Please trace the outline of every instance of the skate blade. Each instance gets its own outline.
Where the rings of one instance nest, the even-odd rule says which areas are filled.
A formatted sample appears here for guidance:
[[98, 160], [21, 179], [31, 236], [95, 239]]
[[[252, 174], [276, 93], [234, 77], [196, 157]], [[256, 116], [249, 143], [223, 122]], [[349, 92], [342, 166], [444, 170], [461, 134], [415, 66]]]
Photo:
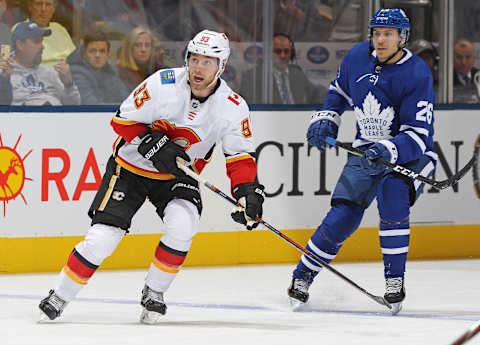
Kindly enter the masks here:
[[144, 324], [152, 325], [160, 323], [163, 317], [163, 315], [157, 312], [149, 311], [145, 309], [143, 309], [140, 318], [140, 322]]
[[38, 323], [47, 323], [52, 321], [44, 312], [40, 310], [39, 315]]
[[302, 306], [306, 304], [305, 303], [298, 300], [294, 298], [289, 297], [290, 306], [292, 311], [296, 311], [300, 309], [301, 309]]
[[392, 308], [390, 311], [392, 315], [395, 315], [399, 313], [402, 309], [402, 302], [397, 302], [399, 303], [390, 303], [390, 304]]

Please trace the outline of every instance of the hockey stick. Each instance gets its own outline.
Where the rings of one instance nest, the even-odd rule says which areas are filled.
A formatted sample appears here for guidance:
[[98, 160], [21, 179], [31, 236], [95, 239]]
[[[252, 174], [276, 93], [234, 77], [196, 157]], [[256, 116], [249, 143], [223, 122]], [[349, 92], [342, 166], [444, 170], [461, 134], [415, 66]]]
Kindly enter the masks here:
[[480, 322], [476, 322], [478, 323], [473, 324], [469, 329], [453, 342], [449, 345], [460, 345], [464, 344], [478, 333], [480, 332]]
[[[423, 182], [430, 185], [439, 190], [442, 190], [451, 186], [456, 183], [470, 170], [473, 165], [475, 161], [475, 154], [466, 165], [455, 174], [447, 179], [442, 181], [438, 181], [431, 179], [425, 177], [411, 170], [400, 165], [394, 164], [379, 158], [374, 162], [382, 164], [396, 172], [406, 176]], [[363, 156], [364, 152], [345, 143], [337, 141], [338, 140], [328, 137], [324, 140], [331, 146], [337, 146], [342, 148], [358, 156]]]
[[[300, 245], [265, 221], [258, 217], [254, 219], [271, 231], [301, 252], [309, 257], [320, 265], [336, 275], [376, 302], [389, 308], [392, 309], [392, 307], [383, 297], [374, 295], [369, 292], [341, 273], [325, 262], [319, 257]], [[203, 179], [193, 171], [188, 168], [181, 159], [177, 158], [177, 166], [189, 176], [193, 178], [232, 204], [243, 208], [237, 201], [207, 181]]]

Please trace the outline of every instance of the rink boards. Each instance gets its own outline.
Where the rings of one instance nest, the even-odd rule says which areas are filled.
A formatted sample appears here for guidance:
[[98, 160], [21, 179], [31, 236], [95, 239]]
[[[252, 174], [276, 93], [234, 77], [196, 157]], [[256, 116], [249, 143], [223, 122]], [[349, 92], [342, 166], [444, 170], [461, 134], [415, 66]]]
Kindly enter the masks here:
[[[115, 136], [109, 125], [112, 113], [0, 113], [0, 273], [55, 271], [64, 265], [67, 255], [89, 228], [87, 210], [100, 182]], [[322, 157], [316, 149], [309, 149], [304, 138], [311, 111], [260, 111], [251, 113], [253, 130], [256, 138], [260, 182], [265, 185], [268, 196], [264, 204], [264, 219], [275, 227], [303, 245], [328, 211], [330, 196], [347, 156], [346, 151], [331, 149]], [[412, 231], [409, 258], [414, 259], [480, 257], [480, 225], [479, 202], [472, 172], [468, 172], [459, 185], [439, 193], [428, 187], [411, 214]], [[296, 262], [300, 253], [268, 230], [246, 232], [230, 219], [230, 205], [209, 190], [202, 189], [204, 208], [199, 232], [195, 238], [185, 265], [224, 265]], [[465, 164], [473, 154], [480, 127], [478, 110], [442, 110], [435, 113], [436, 147], [440, 157], [436, 179], [442, 180]], [[103, 268], [140, 268], [148, 265], [161, 235], [163, 225], [148, 201], [134, 218], [130, 234], [126, 236], [113, 256], [104, 261]], [[378, 241], [378, 217], [375, 201], [366, 213], [360, 228], [345, 244], [337, 259], [342, 261], [377, 260], [381, 259]], [[221, 150], [217, 147], [212, 161], [201, 176], [228, 193], [230, 189]], [[339, 140], [352, 141], [354, 133], [353, 112], [343, 114]]]

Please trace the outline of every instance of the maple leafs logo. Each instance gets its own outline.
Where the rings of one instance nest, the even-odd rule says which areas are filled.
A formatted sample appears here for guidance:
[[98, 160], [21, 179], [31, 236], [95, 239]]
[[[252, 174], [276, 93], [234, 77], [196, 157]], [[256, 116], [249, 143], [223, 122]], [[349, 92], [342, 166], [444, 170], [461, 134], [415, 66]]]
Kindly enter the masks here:
[[354, 110], [361, 135], [361, 137], [367, 140], [375, 142], [384, 139], [392, 138], [390, 129], [395, 113], [392, 107], [387, 107], [380, 112], [381, 104], [370, 91], [365, 98], [363, 104], [363, 110], [357, 107], [354, 108]]

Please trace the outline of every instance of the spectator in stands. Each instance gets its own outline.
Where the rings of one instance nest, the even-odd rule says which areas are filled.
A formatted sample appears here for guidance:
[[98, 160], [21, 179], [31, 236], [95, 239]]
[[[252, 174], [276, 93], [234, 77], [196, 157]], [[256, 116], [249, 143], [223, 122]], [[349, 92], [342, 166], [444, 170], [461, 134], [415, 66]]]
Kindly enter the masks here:
[[10, 44], [11, 38], [11, 34], [9, 26], [3, 21], [3, 16], [7, 9], [7, 4], [6, 0], [0, 0], [0, 44]]
[[[30, 18], [26, 20], [34, 22], [41, 28], [50, 30], [52, 34], [44, 38], [44, 50], [42, 60], [42, 64], [54, 67], [58, 71], [66, 72], [69, 67], [65, 62], [66, 57], [76, 48], [68, 32], [61, 24], [51, 21], [56, 9], [57, 4], [57, 0], [28, 0], [28, 10], [30, 14]], [[15, 28], [18, 23], [13, 27]]]
[[435, 94], [439, 93], [438, 92], [439, 81], [438, 74], [438, 64], [439, 56], [437, 50], [432, 43], [424, 39], [417, 39], [409, 45], [409, 49], [415, 54], [422, 58], [429, 67], [432, 73], [434, 84]]
[[125, 37], [123, 43], [117, 65], [120, 77], [130, 91], [132, 90], [147, 77], [156, 71], [156, 63], [154, 47], [154, 38], [152, 32], [148, 29], [144, 27], [136, 27]]
[[[274, 104], [322, 104], [327, 94], [327, 89], [322, 86], [314, 86], [309, 80], [300, 66], [294, 63], [295, 59], [295, 51], [294, 44], [288, 35], [281, 33], [274, 34], [273, 43], [273, 101]], [[263, 64], [258, 64], [255, 68], [248, 70], [242, 74], [240, 90], [240, 94], [246, 99], [249, 104], [258, 103], [262, 103], [263, 97]]]
[[120, 78], [118, 74], [118, 70], [107, 61], [110, 53], [110, 43], [105, 33], [99, 30], [94, 30], [86, 34], [83, 39], [83, 45], [79, 46], [66, 60], [71, 66], [73, 78], [80, 91], [82, 104], [92, 105], [103, 104], [118, 104], [129, 95], [129, 91]]
[[480, 72], [477, 68], [473, 66], [475, 62], [475, 51], [472, 42], [464, 38], [459, 38], [454, 43], [454, 84], [453, 97], [455, 103], [479, 103]]
[[297, 33], [303, 31], [305, 24], [306, 13], [306, 8], [300, 4], [299, 4], [297, 0], [279, 0], [278, 8], [275, 14], [274, 23], [274, 27], [277, 32], [282, 32], [287, 34], [293, 39], [297, 39]]
[[12, 47], [14, 51], [14, 60], [13, 69], [10, 78], [13, 94], [13, 98], [12, 105], [75, 105], [80, 104], [80, 95], [78, 90], [72, 79], [70, 72], [66, 73], [59, 71], [55, 71], [52, 67], [41, 64], [43, 48], [43, 37], [51, 35], [50, 29], [42, 29], [36, 23], [28, 22], [22, 22], [17, 25], [12, 33]]
[[10, 28], [16, 23], [22, 19], [19, 18], [25, 18], [21, 14], [20, 4], [18, 4], [19, 0], [8, 0], [4, 1], [0, 1], [1, 2], [5, 2], [5, 5], [0, 5], [0, 8], [4, 6], [4, 10], [0, 9], [0, 22], [4, 23], [5, 24]]
[[11, 84], [10, 81], [10, 77], [12, 73], [13, 67], [13, 59], [8, 55], [0, 51], [0, 105], [10, 105], [13, 97]]

